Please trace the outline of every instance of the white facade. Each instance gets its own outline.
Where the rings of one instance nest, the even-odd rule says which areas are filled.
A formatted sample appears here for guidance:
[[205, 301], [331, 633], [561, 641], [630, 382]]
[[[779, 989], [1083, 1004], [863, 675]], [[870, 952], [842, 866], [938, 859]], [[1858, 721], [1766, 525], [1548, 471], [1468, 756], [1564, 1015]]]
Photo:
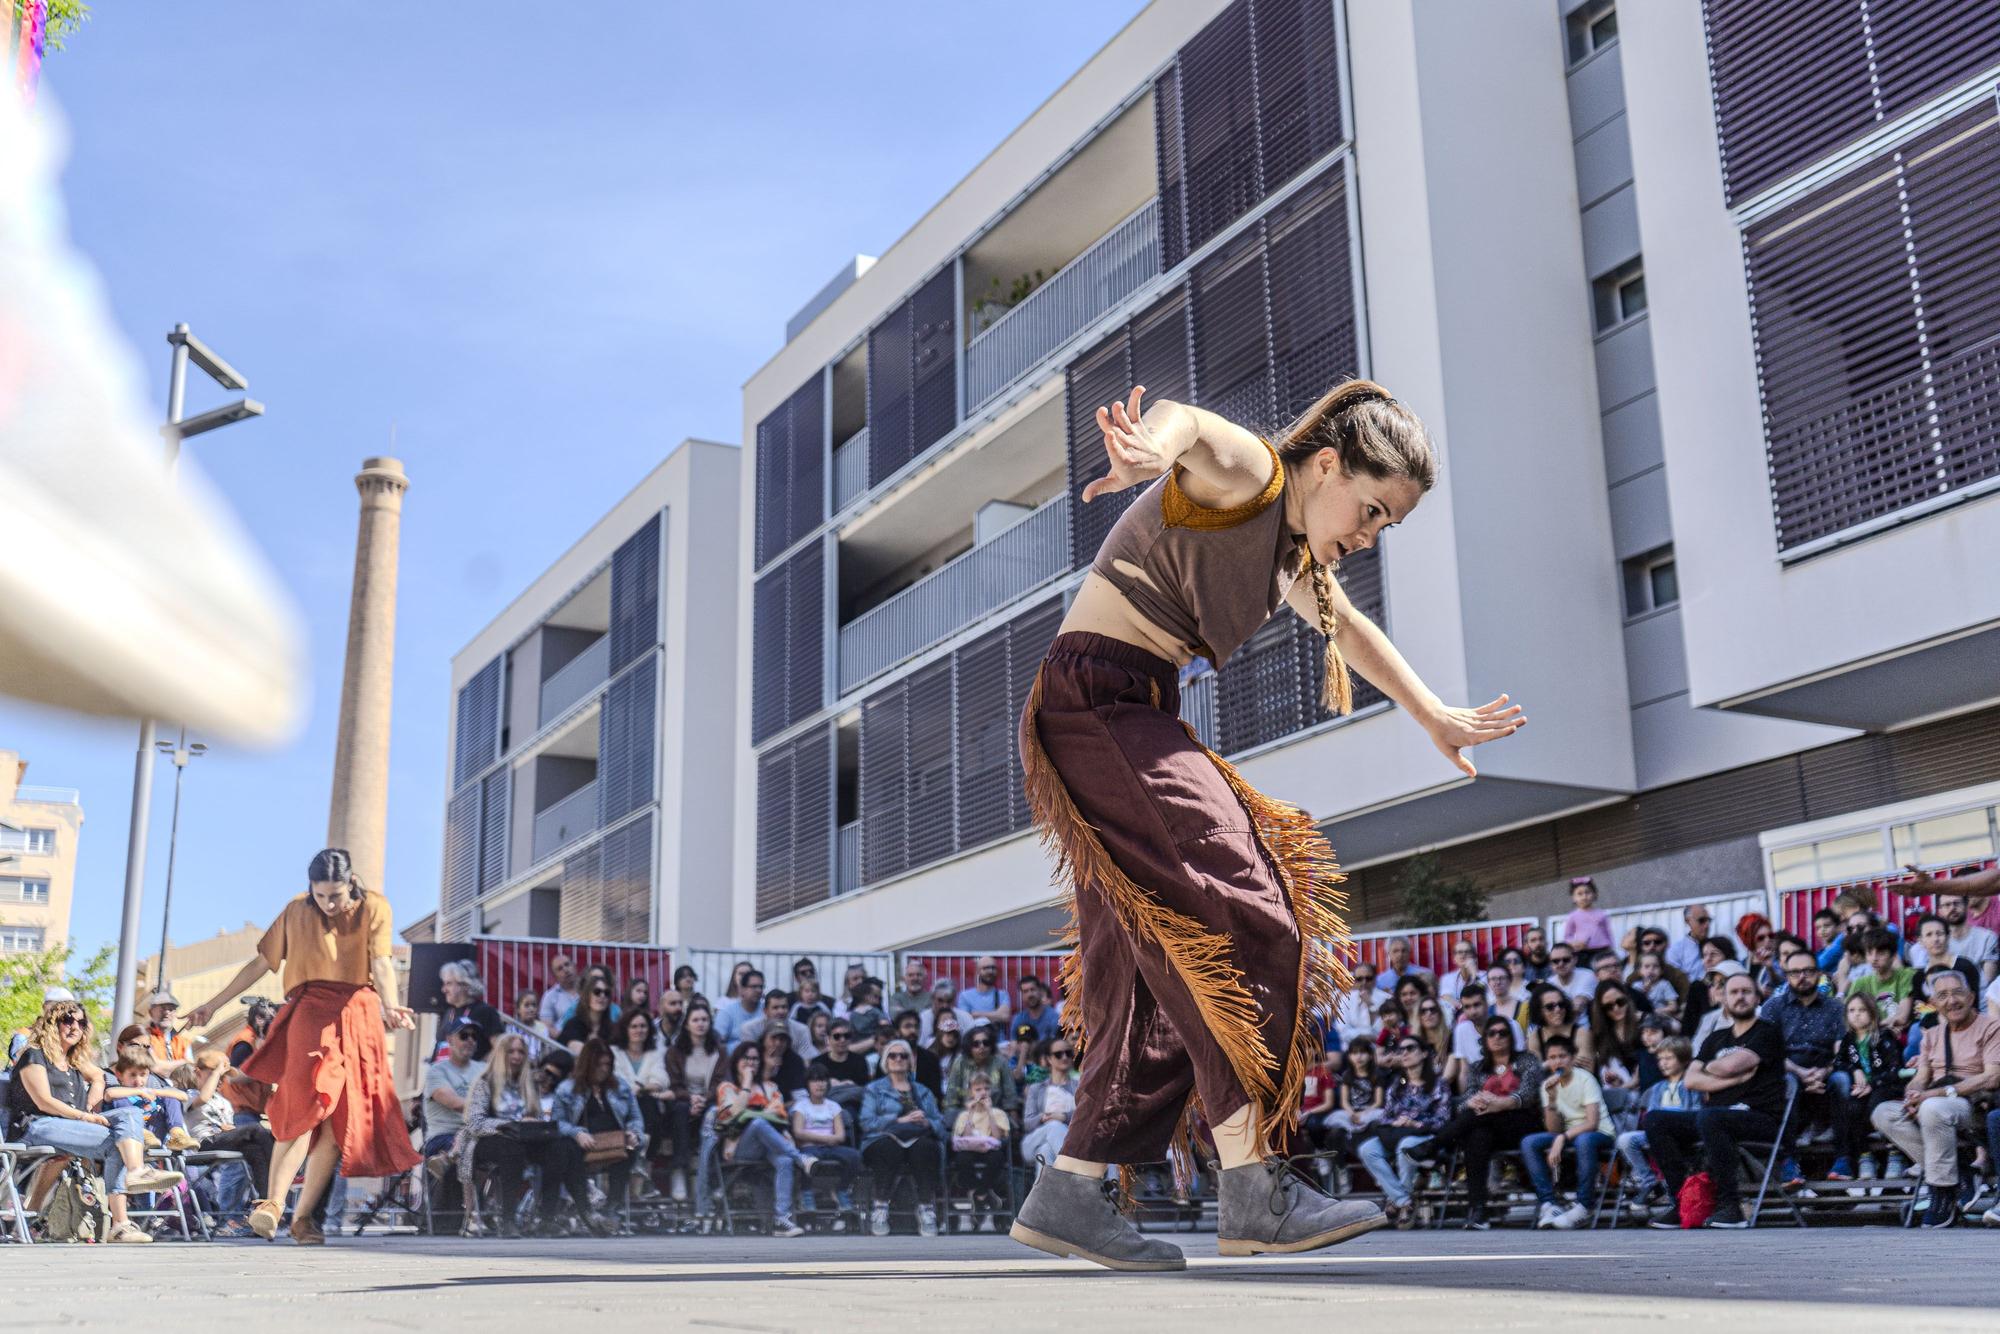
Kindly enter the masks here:
[[[1902, 774], [1756, 821], [1745, 802], [1721, 803], [1750, 824], [1668, 829], [1648, 814], [1735, 783], [1782, 787], [1778, 766], [1824, 747], [1838, 761], [1887, 730], [1958, 714], [1983, 746], [2000, 693], [2000, 497], [1952, 503], [1818, 553], [1779, 556], [1739, 214], [1724, 203], [1701, 5], [1383, 0], [1329, 7], [1338, 31], [1342, 144], [1178, 259], [1110, 296], [989, 401], [971, 402], [961, 378], [956, 422], [895, 466], [864, 478], [856, 386], [906, 301], [920, 341], [924, 293], [950, 281], [957, 318], [947, 331], [962, 367], [982, 335], [970, 302], [996, 269], [1090, 265], [1136, 209], [1176, 207], [1160, 191], [1164, 91], [1193, 88], [1195, 58], [1252, 0], [1151, 4], [875, 262], [812, 316], [745, 386], [741, 603], [753, 607], [798, 558], [827, 592], [811, 642], [825, 665], [824, 690], [788, 677], [785, 706], [755, 711], [757, 673], [793, 670], [757, 653], [755, 616], [740, 618], [733, 938], [758, 948], [1041, 947], [1057, 919], [1047, 863], [1031, 834], [928, 839], [949, 850], [880, 878], [853, 870], [851, 841], [869, 837], [855, 755], [870, 705], [910, 682], [902, 746], [914, 758], [940, 717], [956, 739], [925, 752], [957, 788], [897, 835], [915, 843], [958, 810], [983, 719], [965, 716], [974, 647], [1081, 580], [1074, 559], [983, 558], [973, 515], [989, 501], [1061, 509], [1073, 472], [1065, 380], [1107, 335], [1186, 287], [1255, 227], [1276, 238], [1287, 209], [1327, 172], [1343, 175], [1354, 251], [1355, 365], [1422, 414], [1444, 454], [1440, 484], [1384, 548], [1386, 628], [1426, 681], [1447, 701], [1479, 703], [1507, 691], [1532, 715], [1525, 732], [1474, 754], [1482, 777], [1466, 781], [1397, 710], [1380, 705], [1240, 750], [1245, 776], [1322, 818], [1350, 869], [1385, 866], [1414, 851], [1456, 846], [1503, 889], [1547, 898], [1558, 871], [1602, 871], [1607, 903], [1756, 886], [1761, 832], [1946, 781]], [[794, 403], [829, 451], [826, 511], [759, 549], [758, 453]], [[935, 609], [904, 623], [904, 652], [886, 669], [842, 663], [865, 617], [872, 633], [900, 598]], [[1586, 820], [1600, 862], [1560, 865], [1563, 853], [1503, 854], [1502, 842], [1559, 844], [1570, 819]], [[919, 726], [916, 681], [941, 674], [957, 709]], [[787, 754], [787, 800], [760, 804], [759, 767]], [[964, 602], [965, 571], [1005, 565], [979, 606]], [[1357, 918], [1392, 912], [1379, 888], [1358, 890]], [[929, 773], [910, 757], [912, 801], [930, 801]], [[1020, 234], [1049, 235], [1055, 218], [1075, 232], [1036, 251]], [[1216, 377], [1194, 347], [1196, 393]], [[1299, 8], [1265, 0], [1269, 23]], [[825, 802], [839, 831], [825, 854]]]
[[464, 940], [475, 934], [672, 943], [726, 939], [733, 811], [737, 508], [741, 451], [730, 445], [687, 439], [453, 657], [447, 828], [437, 939]]

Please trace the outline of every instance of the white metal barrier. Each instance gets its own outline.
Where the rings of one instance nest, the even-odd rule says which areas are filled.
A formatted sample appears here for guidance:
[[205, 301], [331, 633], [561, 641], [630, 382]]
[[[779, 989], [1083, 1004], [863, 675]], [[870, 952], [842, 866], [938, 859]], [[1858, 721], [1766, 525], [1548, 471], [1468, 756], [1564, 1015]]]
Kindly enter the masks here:
[[[1670, 945], [1688, 933], [1683, 914], [1686, 907], [1697, 905], [1709, 907], [1713, 919], [1711, 933], [1728, 937], [1737, 950], [1740, 959], [1748, 951], [1735, 934], [1735, 924], [1746, 913], [1759, 913], [1775, 924], [1777, 919], [1763, 889], [1730, 894], [1701, 896], [1625, 907], [1607, 909], [1614, 946], [1623, 954], [1623, 940], [1627, 932], [1650, 926], [1664, 930]], [[1565, 912], [1550, 915], [1546, 920], [1547, 941], [1552, 946], [1562, 940], [1562, 923], [1567, 916]]]
[[796, 951], [746, 951], [723, 948], [687, 948], [674, 950], [673, 963], [676, 969], [685, 964], [696, 969], [698, 991], [719, 1007], [728, 1000], [727, 991], [736, 963], [747, 962], [764, 975], [766, 992], [780, 988], [790, 994], [794, 989], [794, 964], [801, 959], [812, 960], [822, 993], [830, 1006], [841, 998], [844, 975], [850, 965], [859, 965], [884, 982], [885, 995], [896, 988], [897, 956], [889, 952]]

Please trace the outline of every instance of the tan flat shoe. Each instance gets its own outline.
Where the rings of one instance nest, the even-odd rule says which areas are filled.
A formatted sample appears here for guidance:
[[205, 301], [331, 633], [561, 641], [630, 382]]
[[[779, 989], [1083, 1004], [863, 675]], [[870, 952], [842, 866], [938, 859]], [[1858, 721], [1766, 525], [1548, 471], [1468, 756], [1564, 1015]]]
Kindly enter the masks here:
[[317, 1246], [324, 1245], [326, 1240], [324, 1232], [312, 1217], [310, 1211], [295, 1212], [290, 1228], [290, 1232], [296, 1244], [304, 1246]]
[[267, 1199], [256, 1201], [248, 1219], [251, 1230], [258, 1236], [266, 1240], [273, 1239], [280, 1225], [281, 1213], [281, 1206], [275, 1202]]

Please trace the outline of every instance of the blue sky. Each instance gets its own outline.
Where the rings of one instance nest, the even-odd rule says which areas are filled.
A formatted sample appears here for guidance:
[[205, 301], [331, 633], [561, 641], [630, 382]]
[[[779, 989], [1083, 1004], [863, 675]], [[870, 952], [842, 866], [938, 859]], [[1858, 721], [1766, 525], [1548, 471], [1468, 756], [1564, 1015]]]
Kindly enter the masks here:
[[[738, 438], [742, 382], [781, 344], [784, 321], [852, 254], [881, 252], [1140, 9], [1138, 0], [718, 5], [647, 3], [558, 10], [525, 4], [298, 5], [229, 0], [174, 6], [106, 1], [44, 75], [72, 133], [65, 188], [73, 236], [105, 277], [119, 325], [139, 351], [164, 407], [167, 329], [182, 320], [245, 373], [270, 414], [190, 444], [302, 606], [311, 640], [311, 720], [294, 744], [273, 753], [212, 752], [189, 771], [176, 876], [175, 941], [270, 918], [324, 838], [357, 501], [350, 479], [364, 456], [388, 451], [391, 421], [411, 479], [403, 538], [386, 884], [402, 926], [436, 904], [449, 656], [682, 437]], [[33, 783], [81, 787], [86, 813], [72, 935], [84, 951], [117, 936], [136, 724], [78, 719], [0, 698], [0, 744], [24, 753]], [[157, 943], [172, 770], [158, 767], [144, 941]], [[191, 379], [190, 413], [221, 400]]]

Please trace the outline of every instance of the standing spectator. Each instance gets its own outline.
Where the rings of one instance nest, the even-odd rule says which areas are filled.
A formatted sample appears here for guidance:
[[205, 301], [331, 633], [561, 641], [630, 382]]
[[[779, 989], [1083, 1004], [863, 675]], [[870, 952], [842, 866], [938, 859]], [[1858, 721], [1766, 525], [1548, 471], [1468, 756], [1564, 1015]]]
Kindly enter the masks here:
[[594, 971], [584, 978], [584, 991], [576, 1009], [563, 1024], [556, 1037], [574, 1055], [580, 1054], [584, 1045], [591, 1040], [602, 1041], [609, 1050], [621, 1045], [609, 977], [596, 975]]
[[1015, 1081], [999, 1051], [996, 1031], [986, 1025], [970, 1029], [966, 1036], [966, 1055], [955, 1062], [946, 1080], [942, 1106], [945, 1113], [953, 1116], [965, 1107], [971, 1080], [975, 1074], [985, 1073], [993, 1090], [993, 1100], [1001, 1109], [1011, 1111], [1019, 1107], [1020, 1101]]
[[1574, 1063], [1585, 1070], [1594, 1070], [1596, 1063], [1595, 1047], [1588, 1030], [1578, 1024], [1573, 998], [1551, 983], [1540, 984], [1531, 1005], [1535, 1018], [1528, 1030], [1528, 1048], [1537, 1058], [1546, 1062], [1545, 1047], [1549, 1037], [1560, 1036], [1570, 1040]]
[[[1543, 1058], [1545, 1074], [1540, 1096], [1545, 1129], [1524, 1137], [1520, 1152], [1540, 1203], [1536, 1227], [1569, 1230], [1589, 1218], [1594, 1209], [1600, 1184], [1599, 1164], [1615, 1145], [1611, 1136], [1602, 1129], [1610, 1119], [1599, 1084], [1590, 1072], [1574, 1067], [1575, 1043], [1558, 1033], [1545, 1039]], [[1577, 1161], [1577, 1196], [1566, 1209], [1559, 1202], [1556, 1180], [1565, 1152], [1574, 1148]]]
[[1412, 948], [1410, 940], [1402, 935], [1390, 939], [1387, 946], [1387, 963], [1379, 969], [1375, 985], [1378, 991], [1393, 993], [1406, 975], [1423, 980], [1427, 993], [1434, 987], [1436, 979], [1431, 971], [1412, 961]]
[[608, 1155], [622, 1138], [623, 1155], [603, 1164], [608, 1169], [607, 1188], [609, 1211], [613, 1216], [623, 1217], [631, 1171], [645, 1136], [645, 1124], [632, 1088], [617, 1076], [612, 1047], [600, 1039], [592, 1037], [577, 1056], [572, 1074], [556, 1091], [552, 1115], [562, 1133], [576, 1141], [589, 1163], [592, 1154]]
[[2000, 1021], [1977, 1011], [1972, 990], [1960, 976], [1943, 972], [1931, 980], [1931, 997], [1938, 1010], [1938, 1022], [1923, 1033], [1914, 1073], [1900, 1102], [1878, 1104], [1870, 1117], [1877, 1129], [1915, 1162], [1922, 1161], [1922, 1178], [1931, 1195], [1923, 1227], [1947, 1228], [1958, 1220], [1958, 1139], [1974, 1129], [1974, 1098], [1984, 1102], [2000, 1084]]
[[902, 986], [888, 997], [887, 1008], [889, 1013], [898, 1014], [906, 1010], [921, 1014], [930, 1008], [931, 994], [927, 968], [917, 957], [911, 956], [905, 959], [902, 975]]
[[470, 1086], [484, 1070], [486, 1064], [473, 1056], [481, 1045], [491, 1046], [476, 1020], [465, 1019], [458, 1022], [446, 1038], [447, 1057], [425, 1067], [423, 1112], [425, 1135], [422, 1151], [425, 1158], [447, 1152], [462, 1125]]
[[817, 1159], [800, 1151], [790, 1137], [784, 1097], [777, 1084], [768, 1079], [762, 1049], [754, 1042], [744, 1041], [732, 1051], [729, 1072], [715, 1085], [715, 1125], [725, 1163], [767, 1162], [774, 1173], [775, 1207], [772, 1236], [797, 1237], [805, 1231], [792, 1218], [795, 1172], [808, 1177]]
[[964, 1107], [958, 1112], [953, 1126], [952, 1153], [958, 1184], [970, 1194], [976, 1220], [974, 1231], [993, 1231], [992, 1215], [1003, 1208], [998, 1188], [1004, 1182], [1007, 1169], [1007, 1148], [1012, 1128], [1006, 1112], [994, 1105], [992, 1080], [983, 1072], [973, 1072], [967, 1084]]
[[[669, 1191], [676, 1202], [686, 1200], [687, 1169], [694, 1164], [698, 1132], [710, 1104], [711, 1088], [723, 1062], [723, 1051], [713, 1031], [713, 1013], [705, 1002], [696, 1001], [689, 1009], [680, 1031], [668, 1048], [665, 1061], [669, 1083], [663, 1118], [674, 1158]], [[708, 1202], [702, 1199], [698, 1204], [705, 1211]]]
[[577, 1007], [581, 998], [574, 961], [566, 954], [558, 954], [551, 957], [548, 965], [551, 984], [541, 997], [539, 1005], [539, 1020], [545, 1032], [552, 1035], [561, 1029], [571, 1011]]
[[1965, 894], [1943, 890], [1938, 893], [1935, 901], [1937, 913], [1948, 926], [1947, 946], [1956, 956], [1977, 965], [1981, 971], [1981, 986], [1992, 983], [2000, 974], [2000, 937], [1985, 927], [1973, 924], [1968, 919], [1968, 900]]
[[[1795, 1143], [1800, 1131], [1807, 1127], [1832, 1127], [1836, 1117], [1836, 1105], [1847, 1098], [1849, 1079], [1835, 1069], [1834, 1052], [1846, 1030], [1841, 1004], [1821, 993], [1818, 964], [1809, 950], [1792, 953], [1785, 967], [1786, 989], [1763, 1004], [1759, 1016], [1777, 1026], [1785, 1042], [1787, 1070], [1800, 1081], [1789, 1133]], [[1803, 1179], [1788, 1145], [1780, 1176], [1786, 1186], [1799, 1184]]]
[[808, 1069], [805, 1095], [793, 1103], [790, 1118], [794, 1143], [817, 1163], [833, 1163], [837, 1169], [836, 1203], [843, 1217], [835, 1222], [835, 1231], [845, 1231], [846, 1215], [855, 1211], [851, 1189], [861, 1163], [859, 1151], [849, 1146], [847, 1121], [841, 1105], [828, 1098], [831, 1076], [826, 1066], [816, 1061]]
[[1007, 990], [1000, 985], [997, 959], [992, 956], [982, 956], [976, 962], [976, 984], [958, 995], [959, 1008], [969, 1014], [974, 1022], [990, 1023], [997, 1031], [1006, 1031], [1012, 1012]]
[[1727, 1020], [1703, 1041], [1686, 1078], [1687, 1087], [1702, 1095], [1706, 1104], [1699, 1112], [1655, 1112], [1647, 1119], [1648, 1141], [1673, 1200], [1649, 1225], [1658, 1228], [1679, 1228], [1678, 1196], [1697, 1154], [1704, 1158], [1714, 1191], [1714, 1209], [1707, 1226], [1740, 1230], [1748, 1226], [1740, 1203], [1739, 1139], [1771, 1141], [1777, 1134], [1786, 1103], [1784, 1039], [1777, 1026], [1757, 1017], [1758, 990], [1740, 963], [1723, 984], [1722, 1009]]
[[1439, 999], [1449, 1004], [1455, 1012], [1460, 1003], [1460, 996], [1467, 985], [1483, 985], [1484, 974], [1481, 969], [1476, 948], [1472, 941], [1462, 939], [1455, 943], [1452, 950], [1454, 969], [1439, 980], [1437, 991]]
[[1545, 932], [1540, 926], [1530, 926], [1524, 931], [1521, 945], [1525, 966], [1525, 980], [1531, 982], [1545, 980], [1552, 968]]
[[[735, 1037], [740, 1041], [760, 1041], [766, 1032], [775, 1027], [785, 1028], [789, 1033], [792, 1048], [795, 1052], [810, 1042], [810, 1031], [803, 1023], [791, 1018], [792, 998], [784, 991], [771, 991], [764, 996], [762, 1014], [739, 1027]], [[802, 1069], [799, 1073], [802, 1084], [804, 1074]]]
[[1364, 960], [1356, 964], [1351, 973], [1351, 986], [1339, 993], [1335, 1001], [1333, 1018], [1335, 1031], [1344, 1047], [1358, 1040], [1371, 1038], [1376, 1029], [1375, 1018], [1377, 995], [1375, 988], [1377, 973], [1373, 965]]
[[[513, 1236], [530, 1165], [539, 1169], [541, 1177], [539, 1234], [555, 1235], [560, 1201], [565, 1190], [584, 1225], [596, 1236], [610, 1235], [615, 1226], [592, 1211], [582, 1149], [573, 1139], [556, 1132], [523, 1036], [503, 1033], [494, 1043], [492, 1059], [468, 1090], [464, 1121], [454, 1147], [460, 1199], [477, 1201], [473, 1175], [479, 1166], [492, 1168], [503, 1201], [496, 1229], [503, 1238]], [[481, 1235], [486, 1229], [475, 1208], [468, 1211], [460, 1231], [465, 1235]]]
[[871, 1234], [878, 1236], [888, 1235], [889, 1192], [897, 1175], [907, 1173], [913, 1181], [920, 1234], [927, 1237], [937, 1235], [934, 1202], [937, 1194], [940, 1145], [945, 1129], [944, 1118], [930, 1092], [910, 1076], [914, 1055], [909, 1043], [897, 1038], [886, 1045], [882, 1054], [883, 1074], [866, 1088], [861, 1115], [863, 1160], [871, 1170], [875, 1195], [871, 1211]]
[[827, 1052], [818, 1060], [830, 1073], [829, 1097], [843, 1108], [857, 1125], [863, 1091], [872, 1078], [867, 1059], [852, 1052], [853, 1028], [848, 1019], [835, 1019], [827, 1031]]
[[1564, 919], [1561, 942], [1570, 946], [1581, 963], [1587, 965], [1601, 953], [1614, 948], [1608, 913], [1596, 907], [1599, 891], [1590, 875], [1571, 878], [1570, 891], [1573, 909]]
[[1027, 1022], [1034, 1025], [1038, 1042], [1050, 1042], [1060, 1033], [1060, 1007], [1050, 1002], [1048, 988], [1039, 976], [1029, 975], [1022, 978], [1020, 983], [1021, 1007], [1014, 1017], [1016, 1023]]
[[1951, 946], [1948, 923], [1936, 913], [1927, 913], [1919, 918], [1916, 943], [1910, 946], [1908, 954], [1910, 963], [1921, 973], [1931, 967], [1948, 966], [1961, 974], [1972, 993], [1977, 996], [1983, 984], [1980, 969], [1973, 961], [1960, 957]]
[[1540, 1126], [1540, 1098], [1544, 1075], [1541, 1061], [1520, 1047], [1513, 1023], [1498, 1015], [1489, 1016], [1481, 1033], [1484, 1052], [1468, 1073], [1469, 1092], [1459, 1099], [1455, 1113], [1435, 1137], [1411, 1150], [1412, 1163], [1423, 1169], [1435, 1168], [1449, 1149], [1458, 1149], [1465, 1167], [1468, 1199], [1466, 1229], [1484, 1231], [1490, 1227], [1489, 1211], [1491, 1158], [1498, 1151], [1516, 1146]]
[[1357, 1155], [1385, 1193], [1385, 1210], [1396, 1227], [1407, 1230], [1415, 1225], [1414, 1197], [1415, 1167], [1399, 1150], [1406, 1142], [1427, 1140], [1441, 1130], [1449, 1116], [1452, 1102], [1449, 1089], [1443, 1084], [1432, 1050], [1413, 1036], [1398, 1043], [1390, 1059], [1399, 1072], [1385, 1097], [1383, 1117], [1358, 1142]]
[[1864, 1181], [1877, 1178], [1875, 1160], [1865, 1152], [1875, 1107], [1899, 1099], [1902, 1091], [1900, 1043], [1882, 1024], [1875, 1001], [1857, 990], [1843, 1003], [1847, 1029], [1834, 1050], [1833, 1070], [1845, 1080], [1844, 1096], [1833, 1098], [1839, 1156], [1827, 1175], [1830, 1180], [1844, 1179], [1852, 1172]]
[[940, 977], [933, 982], [929, 1002], [920, 1014], [920, 1038], [927, 1043], [934, 1035], [936, 1024], [941, 1017], [947, 1015], [955, 1017], [963, 1032], [970, 1033], [976, 1023], [970, 1011], [957, 1003], [957, 987], [947, 978]]
[[552, 1039], [552, 1034], [540, 1017], [540, 998], [532, 989], [525, 989], [518, 992], [514, 1000], [513, 1015], [515, 1023], [521, 1028], [541, 1038]]
[[1653, 1052], [1661, 1077], [1645, 1088], [1640, 1105], [1638, 1128], [1618, 1133], [1615, 1149], [1630, 1170], [1639, 1205], [1643, 1210], [1660, 1187], [1647, 1155], [1649, 1141], [1645, 1127], [1648, 1117], [1658, 1111], [1690, 1111], [1700, 1104], [1700, 1095], [1687, 1088], [1685, 1078], [1692, 1056], [1692, 1047], [1684, 1037], [1669, 1037], [1660, 1042]]
[[1559, 989], [1574, 1002], [1587, 1002], [1594, 994], [1597, 984], [1595, 976], [1579, 968], [1579, 952], [1564, 941], [1556, 945], [1550, 952], [1551, 971], [1544, 985]]
[[1051, 1070], [1049, 1079], [1030, 1086], [1027, 1091], [1022, 1120], [1023, 1133], [1020, 1150], [1022, 1164], [1035, 1167], [1037, 1176], [1045, 1165], [1053, 1163], [1059, 1154], [1075, 1109], [1075, 1050], [1069, 1039], [1060, 1035], [1047, 1043], [1044, 1060]]
[[126, 1193], [168, 1190], [182, 1179], [182, 1173], [151, 1168], [144, 1161], [144, 1113], [133, 1104], [104, 1102], [104, 1073], [91, 1062], [92, 1029], [82, 1005], [72, 1002], [45, 1004], [12, 1066], [7, 1088], [9, 1108], [7, 1139], [33, 1146], [49, 1147], [68, 1157], [101, 1162], [107, 1205], [113, 1223], [109, 1242], [147, 1244], [152, 1236], [128, 1221]]
[[[913, 1055], [913, 1075], [919, 1082], [924, 1084], [943, 1105], [945, 1078], [942, 1058], [920, 1042], [921, 1026], [919, 1016], [906, 1010], [896, 1016], [889, 1025], [889, 1034], [911, 1044]], [[947, 1016], [943, 1022], [955, 1025], [957, 1021]]]
[[715, 1028], [718, 1039], [726, 1047], [733, 1048], [742, 1038], [741, 1029], [764, 1015], [763, 996], [765, 980], [762, 972], [752, 967], [744, 967], [735, 985], [734, 998], [721, 1004], [715, 1015]]
[[1683, 919], [1688, 929], [1687, 934], [1671, 944], [1666, 952], [1666, 962], [1690, 977], [1705, 976], [1707, 971], [1702, 954], [1702, 946], [1710, 937], [1713, 918], [1706, 905], [1695, 904], [1683, 909]]

